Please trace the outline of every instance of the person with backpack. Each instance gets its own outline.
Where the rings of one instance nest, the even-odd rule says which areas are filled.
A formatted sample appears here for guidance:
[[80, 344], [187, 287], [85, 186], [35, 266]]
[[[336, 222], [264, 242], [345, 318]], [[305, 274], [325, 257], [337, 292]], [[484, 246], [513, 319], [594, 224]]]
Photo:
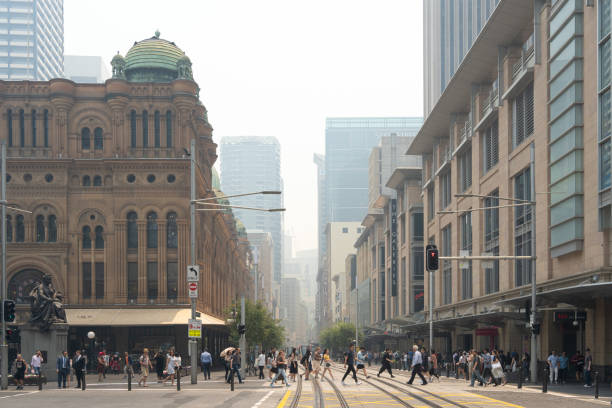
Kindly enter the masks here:
[[309, 381], [309, 375], [312, 370], [312, 364], [310, 360], [311, 360], [312, 352], [311, 354], [310, 346], [308, 346], [305, 353], [302, 358], [300, 362], [303, 366], [305, 370], [304, 377], [305, 381]]
[[385, 351], [382, 356], [381, 367], [377, 376], [380, 377], [380, 373], [381, 374], [386, 370], [388, 371], [392, 379], [394, 376], [392, 373], [391, 365], [393, 361], [391, 353], [389, 348], [386, 348]]
[[472, 350], [470, 363], [471, 369], [471, 382], [469, 386], [474, 387], [475, 380], [478, 379], [481, 386], [486, 384], [485, 379], [482, 377], [481, 372], [483, 365], [482, 359], [475, 350]]

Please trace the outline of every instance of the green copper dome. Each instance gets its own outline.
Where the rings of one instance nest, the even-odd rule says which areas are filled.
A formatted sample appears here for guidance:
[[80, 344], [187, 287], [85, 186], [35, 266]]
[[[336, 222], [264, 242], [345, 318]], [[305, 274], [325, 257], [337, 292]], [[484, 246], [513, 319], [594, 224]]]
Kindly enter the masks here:
[[172, 42], [159, 38], [159, 31], [155, 36], [135, 43], [128, 52], [125, 57], [125, 75], [127, 80], [131, 82], [169, 82], [179, 78], [179, 68], [177, 64], [184, 61], [185, 53]]
[[215, 190], [219, 190], [221, 189], [220, 182], [220, 178], [218, 174], [218, 173], [214, 167], [213, 166], [211, 171], [212, 175], [212, 182], [211, 180], [212, 188]]

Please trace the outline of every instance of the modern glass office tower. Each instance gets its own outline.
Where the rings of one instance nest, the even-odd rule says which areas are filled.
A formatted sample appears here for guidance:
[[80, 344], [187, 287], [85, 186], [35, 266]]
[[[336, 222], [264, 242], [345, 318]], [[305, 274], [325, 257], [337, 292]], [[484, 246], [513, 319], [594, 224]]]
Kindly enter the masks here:
[[37, 80], [42, 81], [63, 76], [64, 31], [63, 0], [6, 0], [0, 2], [0, 79], [7, 80]]
[[[276, 137], [243, 136], [245, 137], [222, 137], [221, 142], [221, 186], [224, 194], [231, 195], [266, 190], [283, 190], [280, 168], [280, 145]], [[272, 234], [274, 250], [274, 280], [280, 284], [282, 275], [282, 212], [269, 213], [249, 210], [233, 209], [234, 214], [242, 221], [248, 230], [261, 230]], [[283, 201], [282, 195], [252, 195], [254, 196], [239, 197], [229, 200], [234, 205], [262, 208], [281, 208]]]

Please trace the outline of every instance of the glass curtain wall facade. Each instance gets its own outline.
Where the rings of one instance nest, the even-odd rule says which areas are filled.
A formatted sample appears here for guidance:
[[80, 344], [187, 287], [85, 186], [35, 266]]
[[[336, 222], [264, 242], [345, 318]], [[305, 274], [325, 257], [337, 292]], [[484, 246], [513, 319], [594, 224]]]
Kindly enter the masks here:
[[601, 0], [597, 3], [599, 8], [598, 33], [599, 101], [599, 171], [599, 187], [600, 229], [612, 228], [612, 162], [611, 158], [612, 130], [611, 77], [612, 64], [611, 41], [612, 22], [611, 13], [611, 0]]
[[63, 0], [26, 0], [14, 1], [6, 0], [0, 2], [0, 79], [7, 80], [35, 80], [42, 81], [63, 76], [64, 33], [63, 28]]

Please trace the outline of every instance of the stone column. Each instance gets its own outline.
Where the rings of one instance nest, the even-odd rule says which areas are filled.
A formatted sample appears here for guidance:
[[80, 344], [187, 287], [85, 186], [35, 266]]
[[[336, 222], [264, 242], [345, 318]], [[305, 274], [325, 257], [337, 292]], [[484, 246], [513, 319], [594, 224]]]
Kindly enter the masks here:
[[159, 226], [158, 235], [158, 303], [167, 303], [167, 242], [166, 238], [167, 230], [167, 223], [165, 219], [161, 219], [157, 221]]
[[126, 221], [123, 220], [119, 221], [115, 221], [114, 244], [114, 256], [113, 263], [114, 267], [112, 273], [108, 275], [113, 277], [112, 281], [113, 295], [114, 299], [110, 299], [115, 303], [127, 303], [127, 276], [126, 272], [127, 264], [126, 225]]
[[138, 232], [138, 296], [137, 303], [146, 303], [147, 299], [147, 267], [146, 250], [147, 246], [146, 235], [146, 221], [142, 220], [137, 220]]

